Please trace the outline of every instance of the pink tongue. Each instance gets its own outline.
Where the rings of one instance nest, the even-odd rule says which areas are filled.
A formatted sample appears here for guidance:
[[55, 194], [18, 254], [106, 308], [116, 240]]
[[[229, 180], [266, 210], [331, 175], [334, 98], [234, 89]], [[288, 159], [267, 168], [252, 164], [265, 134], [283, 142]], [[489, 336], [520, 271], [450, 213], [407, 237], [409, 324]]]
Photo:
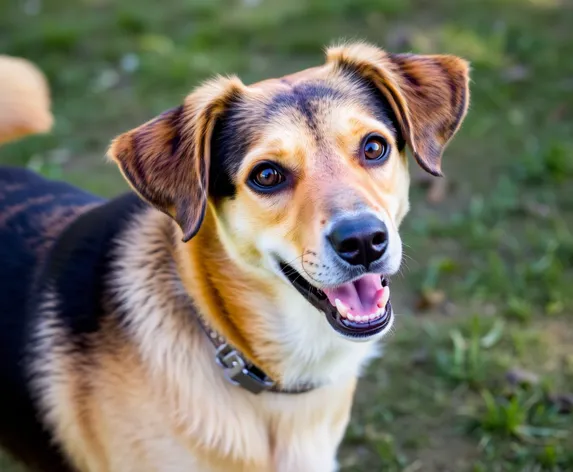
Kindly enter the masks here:
[[332, 305], [335, 305], [335, 300], [338, 299], [347, 306], [352, 314], [363, 315], [375, 314], [378, 310], [377, 303], [382, 297], [383, 292], [380, 275], [366, 275], [355, 281], [332, 289], [323, 289], [326, 295]]

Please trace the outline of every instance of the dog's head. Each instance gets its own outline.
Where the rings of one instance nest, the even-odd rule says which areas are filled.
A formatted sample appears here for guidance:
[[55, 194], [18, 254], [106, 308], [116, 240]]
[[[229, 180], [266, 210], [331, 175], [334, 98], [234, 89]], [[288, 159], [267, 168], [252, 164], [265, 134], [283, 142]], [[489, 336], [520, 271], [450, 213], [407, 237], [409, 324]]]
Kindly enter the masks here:
[[200, 87], [186, 98], [184, 104], [121, 136], [113, 142], [109, 153], [135, 191], [157, 208], [173, 217], [182, 229], [184, 241], [192, 238], [200, 229], [206, 211], [212, 211], [217, 220], [219, 235], [228, 251], [247, 271], [281, 279], [281, 283], [291, 285], [325, 315], [337, 332], [352, 338], [369, 338], [386, 330], [392, 317], [387, 278], [399, 269], [403, 251], [398, 226], [408, 210], [409, 175], [405, 150], [408, 146], [421, 168], [434, 175], [440, 175], [442, 151], [458, 129], [466, 113], [469, 95], [467, 62], [454, 56], [391, 54], [361, 43], [329, 48], [326, 64], [285, 77], [245, 86], [236, 78], [218, 78]]

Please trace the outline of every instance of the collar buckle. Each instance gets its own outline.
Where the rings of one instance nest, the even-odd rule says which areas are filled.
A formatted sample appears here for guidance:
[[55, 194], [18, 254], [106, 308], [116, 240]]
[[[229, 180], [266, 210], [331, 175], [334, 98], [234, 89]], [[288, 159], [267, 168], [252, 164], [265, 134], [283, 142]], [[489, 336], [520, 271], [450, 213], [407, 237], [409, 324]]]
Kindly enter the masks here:
[[234, 385], [241, 386], [252, 393], [257, 394], [265, 390], [268, 390], [274, 386], [274, 382], [267, 377], [261, 370], [254, 366], [247, 364], [244, 358], [240, 355], [238, 351], [234, 349], [225, 342], [216, 349], [215, 360], [219, 366], [223, 368], [224, 374], [227, 380]]

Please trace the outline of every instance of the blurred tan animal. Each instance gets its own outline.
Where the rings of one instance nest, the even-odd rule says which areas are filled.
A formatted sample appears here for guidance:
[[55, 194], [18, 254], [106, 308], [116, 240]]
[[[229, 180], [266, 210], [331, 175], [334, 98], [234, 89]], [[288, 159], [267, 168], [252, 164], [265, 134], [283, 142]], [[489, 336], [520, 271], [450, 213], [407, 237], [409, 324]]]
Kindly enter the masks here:
[[49, 132], [53, 124], [53, 116], [51, 112], [51, 105], [49, 85], [44, 75], [36, 66], [26, 59], [4, 55], [0, 55], [0, 144], [19, 139], [27, 135]]

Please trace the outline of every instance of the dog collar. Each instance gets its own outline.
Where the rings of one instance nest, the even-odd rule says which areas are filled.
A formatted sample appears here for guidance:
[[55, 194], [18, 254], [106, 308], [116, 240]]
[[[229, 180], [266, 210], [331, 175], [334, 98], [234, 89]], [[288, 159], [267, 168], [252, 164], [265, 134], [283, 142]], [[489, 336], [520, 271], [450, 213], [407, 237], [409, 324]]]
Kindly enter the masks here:
[[208, 326], [202, 317], [198, 316], [200, 325], [215, 348], [215, 362], [222, 368], [225, 378], [232, 384], [241, 387], [254, 394], [258, 394], [264, 391], [277, 393], [290, 394], [297, 394], [309, 392], [316, 387], [309, 384], [302, 385], [293, 389], [281, 389], [266, 373], [250, 362], [236, 349], [232, 346], [216, 331], [212, 328]]

